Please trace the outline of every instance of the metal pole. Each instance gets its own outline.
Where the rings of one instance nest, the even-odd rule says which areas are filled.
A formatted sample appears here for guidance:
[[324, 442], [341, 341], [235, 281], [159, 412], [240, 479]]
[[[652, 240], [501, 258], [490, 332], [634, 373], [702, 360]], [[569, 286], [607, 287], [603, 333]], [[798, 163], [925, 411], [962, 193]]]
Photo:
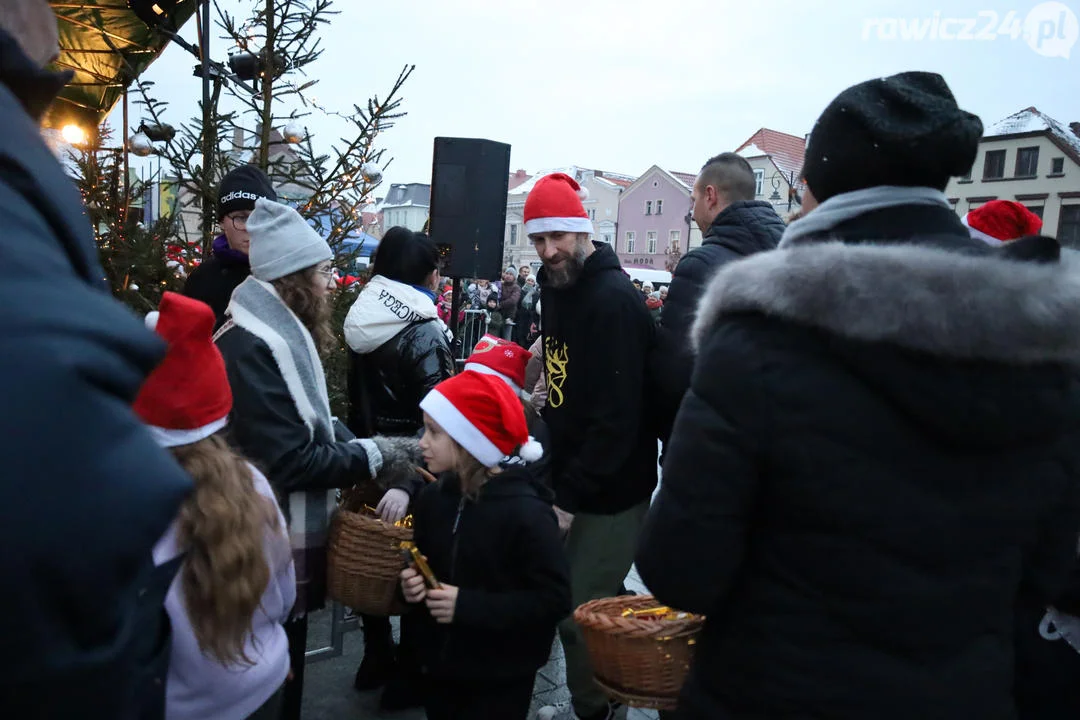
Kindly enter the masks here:
[[202, 84], [202, 108], [203, 138], [202, 149], [205, 184], [202, 189], [202, 227], [204, 244], [208, 244], [212, 233], [214, 213], [214, 204], [210, 189], [214, 179], [214, 169], [213, 154], [215, 138], [213, 133], [216, 129], [211, 104], [211, 90], [210, 61], [209, 57], [211, 5], [210, 0], [202, 0], [200, 10], [201, 14], [200, 41]]

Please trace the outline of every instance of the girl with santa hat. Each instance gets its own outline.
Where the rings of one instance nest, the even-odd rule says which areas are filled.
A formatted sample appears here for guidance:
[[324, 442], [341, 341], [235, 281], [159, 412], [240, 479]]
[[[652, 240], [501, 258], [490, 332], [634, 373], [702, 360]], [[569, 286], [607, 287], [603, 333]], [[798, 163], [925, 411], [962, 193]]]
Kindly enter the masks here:
[[426, 578], [415, 565], [402, 572], [401, 582], [406, 601], [421, 605], [419, 643], [426, 670], [426, 707], [428, 720], [526, 717], [530, 706], [536, 671], [547, 662], [557, 623], [571, 612], [569, 571], [552, 506], [553, 495], [531, 468], [542, 458], [542, 447], [530, 437], [521, 401], [504, 379], [492, 373], [468, 369], [436, 386], [422, 401], [425, 434], [419, 443], [429, 470], [443, 477], [423, 489], [414, 503], [414, 539], [432, 572]]
[[181, 508], [178, 518], [152, 551], [157, 565], [172, 563], [180, 566], [164, 603], [173, 628], [169, 673], [166, 682], [165, 719], [276, 720], [280, 715], [284, 684], [291, 670], [284, 624], [296, 598], [294, 567], [284, 519], [266, 477], [231, 449], [221, 435], [232, 407], [232, 397], [222, 357], [212, 340], [216, 314], [203, 302], [166, 292], [158, 312], [149, 314], [147, 322], [168, 344], [167, 355], [143, 385], [133, 407], [161, 446], [167, 448], [194, 481], [194, 491]]

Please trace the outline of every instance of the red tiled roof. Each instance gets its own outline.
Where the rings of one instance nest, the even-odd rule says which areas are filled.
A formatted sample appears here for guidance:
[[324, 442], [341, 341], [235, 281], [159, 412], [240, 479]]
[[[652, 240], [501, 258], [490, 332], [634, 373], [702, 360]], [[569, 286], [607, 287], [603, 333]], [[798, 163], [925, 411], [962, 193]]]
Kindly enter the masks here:
[[754, 145], [770, 156], [779, 169], [786, 174], [792, 173], [799, 174], [803, 166], [806, 144], [804, 138], [762, 127], [734, 151], [738, 152], [749, 146]]
[[673, 176], [689, 188], [693, 188], [697, 178], [696, 174], [681, 172], [667, 171]]
[[611, 173], [606, 171], [594, 170], [595, 176], [602, 178], [607, 181], [623, 188], [629, 187], [637, 178], [630, 176], [617, 173]]
[[606, 181], [624, 188], [628, 187], [635, 181], [628, 178], [614, 177], [605, 175], [600, 177]]

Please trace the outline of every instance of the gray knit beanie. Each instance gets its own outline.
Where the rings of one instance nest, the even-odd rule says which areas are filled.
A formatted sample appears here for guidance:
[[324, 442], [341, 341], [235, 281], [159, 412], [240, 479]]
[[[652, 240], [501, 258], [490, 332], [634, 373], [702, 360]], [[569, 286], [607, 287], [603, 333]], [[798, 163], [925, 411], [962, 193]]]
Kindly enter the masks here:
[[325, 240], [304, 220], [302, 216], [289, 206], [260, 197], [255, 203], [255, 208], [248, 220], [247, 227], [250, 236], [249, 259], [253, 276], [262, 281], [270, 282], [333, 258], [333, 252]]

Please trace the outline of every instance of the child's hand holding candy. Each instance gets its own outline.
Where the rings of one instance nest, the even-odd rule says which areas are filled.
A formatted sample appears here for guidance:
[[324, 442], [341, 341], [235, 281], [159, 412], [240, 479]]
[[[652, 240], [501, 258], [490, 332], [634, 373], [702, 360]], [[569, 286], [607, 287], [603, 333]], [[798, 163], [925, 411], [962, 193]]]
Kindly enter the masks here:
[[401, 571], [400, 575], [402, 591], [407, 602], [412, 603], [418, 603], [422, 602], [426, 599], [428, 591], [423, 577], [414, 567], [408, 567]]

